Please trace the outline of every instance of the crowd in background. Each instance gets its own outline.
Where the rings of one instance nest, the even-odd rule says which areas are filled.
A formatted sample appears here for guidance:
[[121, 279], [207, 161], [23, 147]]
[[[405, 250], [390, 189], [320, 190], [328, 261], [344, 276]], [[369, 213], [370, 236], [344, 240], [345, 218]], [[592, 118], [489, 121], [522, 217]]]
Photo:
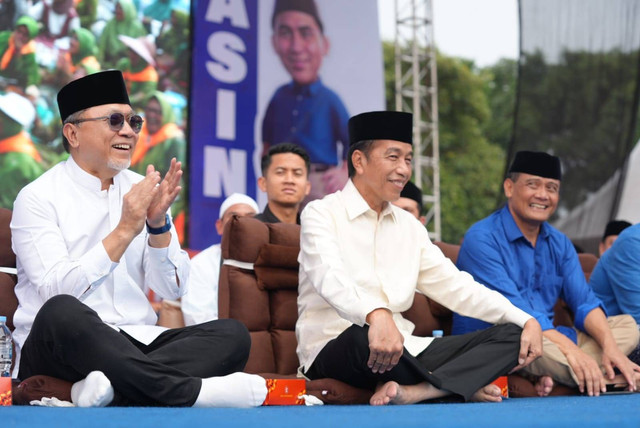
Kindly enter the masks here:
[[[189, 41], [189, 0], [0, 0], [0, 206], [11, 209], [16, 196], [21, 188], [68, 155], [62, 147], [61, 123], [54, 96], [62, 86], [75, 79], [102, 70], [115, 68], [123, 71], [133, 108], [146, 119], [131, 167], [139, 172], [153, 159], [157, 161], [156, 168], [164, 172], [168, 167], [165, 160], [175, 156], [182, 161], [186, 160], [185, 127], [190, 56]], [[178, 203], [174, 213], [179, 222], [183, 204]]]

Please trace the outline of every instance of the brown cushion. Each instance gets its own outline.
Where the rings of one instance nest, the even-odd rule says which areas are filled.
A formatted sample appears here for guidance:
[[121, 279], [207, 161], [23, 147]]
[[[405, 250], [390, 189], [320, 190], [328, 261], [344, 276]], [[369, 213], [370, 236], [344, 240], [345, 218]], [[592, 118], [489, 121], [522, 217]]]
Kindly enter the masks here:
[[271, 333], [274, 354], [277, 372], [283, 374], [291, 374], [296, 373], [299, 366], [299, 361], [296, 352], [297, 342], [294, 331], [287, 330], [273, 329]]
[[255, 262], [257, 258], [262, 245], [269, 242], [269, 229], [266, 224], [252, 217], [242, 217], [234, 216], [226, 223], [223, 235], [221, 245], [222, 258], [251, 263]]
[[587, 281], [589, 282], [590, 276], [598, 261], [598, 258], [594, 254], [586, 253], [579, 253], [578, 256], [583, 272]]
[[295, 325], [297, 321], [297, 290], [277, 290], [270, 292], [269, 310], [271, 315], [271, 327], [278, 329], [286, 329], [291, 331], [295, 331]]
[[228, 270], [229, 282], [229, 318], [236, 319], [244, 323], [250, 331], [268, 330], [270, 326], [269, 301], [269, 297], [267, 292], [259, 289], [256, 284], [254, 277], [246, 272], [239, 269], [232, 268]]
[[299, 266], [297, 259], [299, 251], [299, 246], [291, 246], [275, 244], [266, 244], [261, 247], [254, 266], [263, 266], [276, 267], [286, 269], [291, 269], [297, 271]]
[[284, 288], [297, 289], [298, 283], [298, 266], [297, 258], [299, 251], [299, 247], [288, 246], [275, 244], [264, 244], [260, 250], [256, 261], [254, 267], [258, 282], [258, 286], [263, 289], [277, 289]]
[[248, 361], [243, 372], [255, 374], [259, 373], [276, 372], [276, 363], [274, 358], [274, 354], [271, 335], [268, 331], [262, 330], [264, 331], [254, 331], [250, 332], [251, 340], [251, 347]]
[[417, 336], [431, 336], [433, 330], [442, 329], [440, 322], [432, 313], [429, 303], [429, 299], [421, 293], [415, 293], [414, 301], [409, 310], [405, 311], [402, 315], [409, 320], [414, 323], [415, 327], [413, 334]]
[[270, 233], [269, 242], [273, 244], [299, 248], [300, 234], [300, 226], [296, 225], [281, 223], [268, 224]]

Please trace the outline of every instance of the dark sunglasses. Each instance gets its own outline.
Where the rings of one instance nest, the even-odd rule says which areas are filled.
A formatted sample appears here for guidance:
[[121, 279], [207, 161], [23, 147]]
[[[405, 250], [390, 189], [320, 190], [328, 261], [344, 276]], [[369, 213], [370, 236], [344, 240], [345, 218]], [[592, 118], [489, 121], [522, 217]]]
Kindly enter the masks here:
[[[75, 124], [90, 121], [104, 120], [108, 121], [109, 126], [112, 131], [117, 132], [123, 128], [125, 119], [125, 115], [121, 113], [112, 113], [111, 115], [92, 118], [84, 118], [69, 122]], [[144, 120], [141, 116], [137, 115], [131, 115], [126, 117], [127, 121], [132, 129], [135, 133], [139, 133], [142, 127]]]

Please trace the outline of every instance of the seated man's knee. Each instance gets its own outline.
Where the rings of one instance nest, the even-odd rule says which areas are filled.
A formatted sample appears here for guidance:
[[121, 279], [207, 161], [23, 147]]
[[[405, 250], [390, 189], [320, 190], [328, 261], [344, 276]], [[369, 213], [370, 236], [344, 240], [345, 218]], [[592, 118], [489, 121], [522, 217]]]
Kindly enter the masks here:
[[249, 353], [251, 346], [251, 337], [247, 328], [242, 322], [232, 319], [221, 319], [213, 322], [217, 334], [223, 335], [225, 338], [229, 339], [229, 346], [235, 349], [232, 350], [234, 354], [244, 355], [248, 358]]
[[508, 323], [506, 324], [502, 324], [498, 326], [501, 331], [501, 335], [504, 335], [505, 338], [508, 337], [515, 341], [519, 342], [522, 332], [522, 328], [512, 323]]
[[73, 316], [78, 311], [74, 310], [83, 304], [76, 298], [70, 295], [63, 294], [61, 295], [57, 295], [52, 297], [45, 302], [36, 315], [36, 320], [40, 319], [54, 321], [57, 323], [63, 322]]
[[357, 325], [353, 325], [348, 328], [339, 336], [339, 340], [344, 341], [352, 345], [356, 349], [369, 349], [368, 326], [361, 327]]

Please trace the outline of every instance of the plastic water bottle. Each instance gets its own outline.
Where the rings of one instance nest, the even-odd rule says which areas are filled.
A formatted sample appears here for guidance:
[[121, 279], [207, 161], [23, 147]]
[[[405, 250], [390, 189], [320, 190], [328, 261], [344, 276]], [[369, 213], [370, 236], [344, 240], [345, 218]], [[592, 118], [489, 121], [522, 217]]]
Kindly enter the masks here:
[[6, 316], [0, 316], [0, 377], [11, 377], [12, 354], [13, 348], [13, 344], [11, 332], [6, 324]]

